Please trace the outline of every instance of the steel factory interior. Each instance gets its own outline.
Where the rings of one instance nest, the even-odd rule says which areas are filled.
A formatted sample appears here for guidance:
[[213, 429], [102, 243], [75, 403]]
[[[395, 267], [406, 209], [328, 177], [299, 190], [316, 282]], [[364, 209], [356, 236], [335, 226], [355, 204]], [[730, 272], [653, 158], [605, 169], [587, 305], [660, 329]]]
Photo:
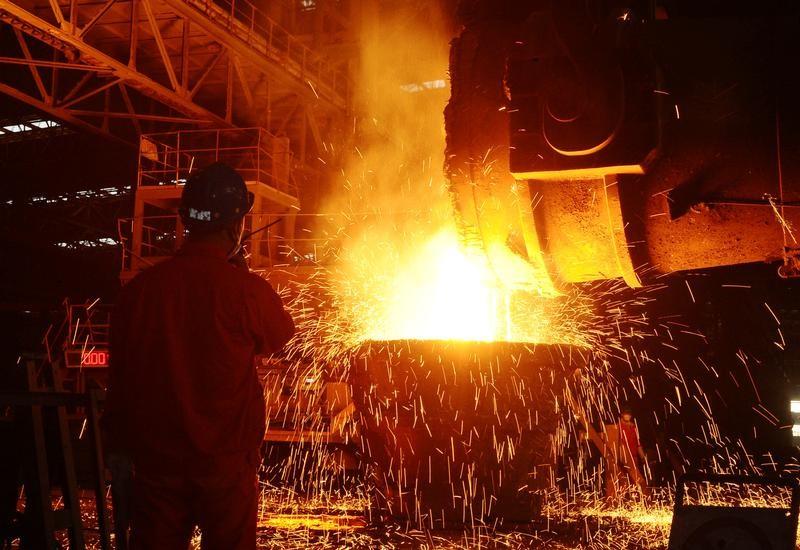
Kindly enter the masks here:
[[0, 549], [133, 549], [376, 548], [791, 549], [799, 546], [800, 474], [800, 3], [790, 0], [0, 0]]

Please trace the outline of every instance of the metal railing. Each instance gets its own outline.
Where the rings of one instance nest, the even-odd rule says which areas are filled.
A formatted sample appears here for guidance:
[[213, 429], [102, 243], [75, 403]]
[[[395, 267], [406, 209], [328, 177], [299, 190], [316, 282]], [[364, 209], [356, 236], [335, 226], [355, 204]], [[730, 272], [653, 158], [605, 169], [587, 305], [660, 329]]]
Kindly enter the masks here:
[[68, 331], [64, 344], [64, 348], [76, 348], [89, 349], [93, 347], [108, 347], [110, 340], [110, 321], [111, 307], [104, 305], [100, 305], [98, 300], [93, 302], [81, 304], [67, 304], [67, 321]]
[[281, 64], [283, 68], [305, 85], [309, 85], [317, 96], [322, 95], [341, 108], [345, 107], [349, 90], [349, 84], [346, 72], [312, 50], [262, 11], [250, 0], [182, 0], [202, 13], [211, 20], [222, 26], [232, 35], [246, 43], [250, 47]]
[[[110, 341], [110, 329], [111, 307], [100, 304], [98, 299], [93, 301], [80, 304], [71, 304], [65, 300], [66, 314], [65, 322], [67, 331], [61, 344], [64, 360], [64, 365], [69, 368], [104, 367], [108, 365]], [[78, 381], [79, 387], [82, 382]]]
[[[122, 256], [122, 271], [143, 269], [175, 254], [184, 241], [185, 235], [177, 235], [181, 227], [178, 214], [173, 215], [149, 216], [138, 218], [119, 218], [118, 223], [118, 232]], [[290, 235], [284, 235], [280, 229], [276, 227], [266, 229], [255, 234], [246, 240], [245, 244], [251, 255], [251, 268], [256, 269], [284, 266], [310, 266], [319, 265], [328, 261], [336, 248], [336, 244], [329, 238], [300, 238]], [[282, 218], [281, 214], [269, 213], [251, 213], [245, 219], [245, 232], [254, 231]], [[306, 214], [294, 214], [295, 223], [301, 224], [315, 221], [325, 216]], [[134, 247], [134, 232], [138, 223], [141, 233], [141, 241]]]
[[[212, 130], [203, 129], [142, 135], [140, 139], [138, 186], [173, 186], [182, 185], [194, 170], [214, 162], [224, 162], [237, 170], [246, 181], [260, 182], [296, 198], [298, 190], [291, 171], [293, 160], [288, 145], [284, 138], [276, 138], [262, 128], [227, 128]], [[276, 143], [280, 143], [283, 147], [277, 148]]]
[[[250, 267], [254, 269], [264, 269], [276, 267], [309, 267], [331, 265], [338, 256], [343, 244], [353, 238], [352, 228], [367, 229], [377, 223], [386, 223], [387, 218], [409, 219], [416, 218], [423, 220], [427, 219], [426, 209], [389, 212], [351, 212], [334, 214], [326, 213], [314, 214], [296, 213], [254, 212], [245, 217], [245, 233], [256, 232], [244, 241], [250, 254]], [[155, 216], [146, 216], [135, 218], [119, 218], [118, 223], [118, 234], [121, 245], [122, 272], [129, 274], [153, 265], [175, 254], [185, 241], [186, 234], [177, 214]], [[136, 239], [137, 229], [140, 233]]]

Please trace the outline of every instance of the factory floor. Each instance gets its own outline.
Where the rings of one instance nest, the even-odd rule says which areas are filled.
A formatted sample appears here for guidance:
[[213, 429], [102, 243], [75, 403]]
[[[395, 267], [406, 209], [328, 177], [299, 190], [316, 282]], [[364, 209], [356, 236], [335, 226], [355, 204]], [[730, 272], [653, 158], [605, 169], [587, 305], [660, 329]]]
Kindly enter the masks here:
[[582, 548], [591, 549], [654, 549], [667, 548], [672, 510], [661, 507], [649, 510], [639, 507], [622, 507], [609, 509], [590, 508], [560, 513], [558, 517], [544, 518], [527, 524], [479, 526], [448, 530], [425, 530], [394, 523], [379, 525], [368, 525], [361, 516], [360, 522], [351, 517], [344, 521], [333, 516], [312, 515], [301, 517], [266, 513], [260, 522], [259, 537], [259, 548], [293, 549], [308, 548], [323, 549], [336, 548], [445, 549], [449, 550], [481, 548], [492, 549], [520, 549], [537, 548], [560, 549]]
[[[259, 513], [258, 548], [288, 550], [313, 549], [445, 549], [449, 550], [481, 548], [490, 549], [527, 549], [531, 548], [566, 549], [576, 548], [593, 549], [659, 549], [667, 547], [671, 517], [669, 504], [631, 505], [615, 508], [604, 508], [595, 504], [569, 505], [547, 511], [549, 516], [527, 524], [479, 526], [448, 530], [425, 530], [396, 523], [370, 524], [365, 513], [355, 509], [365, 501], [351, 497], [329, 498], [323, 503], [316, 499], [311, 501], [283, 492], [269, 494], [265, 492]], [[94, 502], [89, 493], [85, 493], [82, 502], [87, 548], [99, 548]], [[193, 541], [192, 550], [201, 548], [199, 533]]]
[[[545, 521], [534, 525], [526, 525], [468, 528], [463, 530], [427, 531], [408, 529], [400, 525], [394, 525], [333, 531], [315, 531], [307, 528], [285, 529], [273, 527], [262, 529], [259, 539], [259, 548], [314, 548], [323, 549], [332, 548], [453, 549], [471, 549], [475, 548], [506, 549], [548, 548], [557, 549], [580, 548], [612, 549], [621, 548], [667, 548], [669, 523], [658, 522], [645, 526], [627, 520], [621, 517], [604, 519], [583, 517], [578, 515], [562, 523]], [[591, 531], [591, 539], [585, 535]]]
[[[446, 550], [475, 549], [584, 549], [588, 550], [667, 549], [673, 515], [674, 491], [667, 487], [652, 487], [646, 499], [639, 495], [623, 494], [624, 504], [605, 505], [601, 495], [588, 491], [567, 496], [562, 492], [548, 493], [541, 513], [534, 521], [513, 524], [499, 522], [489, 525], [470, 525], [449, 529], [429, 529], [396, 521], [377, 522], [374, 511], [368, 509], [367, 487], [361, 485], [344, 491], [333, 489], [310, 496], [285, 487], [279, 488], [264, 482], [260, 499], [257, 547], [261, 549], [292, 550], [309, 549], [439, 549]], [[767, 488], [748, 491], [745, 501], [741, 490], [725, 486], [721, 492], [694, 495], [713, 507], [783, 508], [784, 492]], [[86, 548], [100, 549], [95, 503], [91, 491], [81, 490], [81, 505]], [[198, 530], [192, 542], [191, 550], [200, 550], [200, 534]], [[62, 548], [68, 548], [66, 532], [59, 532]], [[53, 503], [55, 508], [63, 506], [61, 499], [54, 493]], [[23, 512], [24, 502], [18, 501], [18, 511]], [[18, 540], [10, 548], [19, 548]], [[746, 539], [743, 548], [750, 548]]]

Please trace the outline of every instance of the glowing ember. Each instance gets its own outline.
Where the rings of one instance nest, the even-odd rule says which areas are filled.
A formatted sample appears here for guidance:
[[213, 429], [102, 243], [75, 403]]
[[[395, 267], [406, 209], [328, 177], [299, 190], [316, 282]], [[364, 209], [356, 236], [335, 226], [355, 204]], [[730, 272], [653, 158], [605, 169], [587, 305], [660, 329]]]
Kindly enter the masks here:
[[268, 528], [292, 530], [299, 530], [303, 529], [317, 531], [349, 530], [364, 527], [365, 523], [364, 518], [359, 516], [337, 516], [321, 514], [270, 514], [259, 522], [259, 528]]
[[385, 278], [385, 288], [379, 294], [383, 306], [367, 330], [367, 338], [373, 340], [400, 339], [447, 339], [488, 341], [502, 339], [508, 328], [502, 317], [503, 296], [492, 279], [490, 269], [477, 257], [469, 257], [461, 248], [455, 233], [443, 232], [435, 236], [411, 258], [404, 262], [398, 271]]
[[[513, 341], [518, 332], [513, 325], [511, 302], [514, 289], [506, 287], [483, 255], [471, 254], [464, 249], [454, 229], [441, 231], [417, 248], [384, 255], [382, 265], [375, 265], [379, 259], [372, 253], [368, 259], [373, 268], [360, 279], [348, 279], [352, 285], [361, 284], [366, 291], [360, 298], [366, 302], [366, 307], [360, 308], [363, 340], [423, 339], [429, 340]], [[358, 249], [348, 259], [361, 263], [355, 256], [364, 251]]]

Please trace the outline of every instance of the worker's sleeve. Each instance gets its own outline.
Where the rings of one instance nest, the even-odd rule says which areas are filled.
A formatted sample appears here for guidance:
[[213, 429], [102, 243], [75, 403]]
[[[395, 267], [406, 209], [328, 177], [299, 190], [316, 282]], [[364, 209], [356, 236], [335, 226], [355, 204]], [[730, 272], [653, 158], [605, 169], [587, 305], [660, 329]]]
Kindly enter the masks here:
[[101, 424], [104, 448], [107, 454], [123, 454], [127, 451], [124, 447], [125, 437], [125, 423], [123, 417], [125, 407], [123, 401], [125, 397], [123, 383], [125, 364], [127, 328], [126, 323], [127, 315], [124, 294], [121, 293], [111, 314], [109, 379], [104, 410], [101, 420]]
[[279, 352], [292, 337], [295, 331], [295, 326], [291, 316], [285, 309], [281, 299], [269, 283], [257, 275], [251, 273], [252, 291], [253, 299], [246, 300], [250, 327], [256, 343], [256, 354], [263, 355]]

